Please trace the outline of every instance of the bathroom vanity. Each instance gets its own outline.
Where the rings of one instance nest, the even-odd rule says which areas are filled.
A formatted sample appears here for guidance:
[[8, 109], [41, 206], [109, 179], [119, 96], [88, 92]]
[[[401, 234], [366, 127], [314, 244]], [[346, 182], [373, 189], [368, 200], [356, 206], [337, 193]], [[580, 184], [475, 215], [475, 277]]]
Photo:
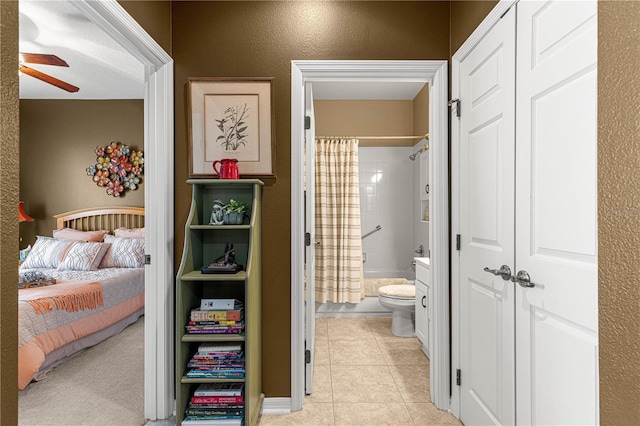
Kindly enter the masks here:
[[432, 294], [432, 284], [430, 278], [430, 265], [429, 258], [415, 258], [416, 263], [415, 300], [415, 334], [421, 342], [423, 351], [430, 359], [430, 353], [433, 327], [432, 324], [433, 301]]

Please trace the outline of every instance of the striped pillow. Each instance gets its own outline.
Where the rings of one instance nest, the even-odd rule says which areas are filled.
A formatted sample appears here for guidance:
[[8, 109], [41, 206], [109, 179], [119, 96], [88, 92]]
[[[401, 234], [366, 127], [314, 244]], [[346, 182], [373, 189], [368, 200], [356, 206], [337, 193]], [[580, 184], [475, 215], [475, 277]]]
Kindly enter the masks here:
[[69, 248], [74, 242], [65, 240], [59, 240], [49, 237], [37, 236], [37, 239], [29, 254], [19, 269], [45, 268], [57, 268], [62, 261]]
[[106, 235], [105, 242], [111, 244], [111, 246], [103, 258], [100, 264], [100, 268], [139, 268], [144, 267], [144, 262], [145, 240], [142, 238], [125, 238]]
[[109, 248], [110, 244], [106, 243], [88, 242], [75, 242], [71, 247], [57, 269], [62, 270], [89, 271], [93, 271], [98, 269], [98, 266]]

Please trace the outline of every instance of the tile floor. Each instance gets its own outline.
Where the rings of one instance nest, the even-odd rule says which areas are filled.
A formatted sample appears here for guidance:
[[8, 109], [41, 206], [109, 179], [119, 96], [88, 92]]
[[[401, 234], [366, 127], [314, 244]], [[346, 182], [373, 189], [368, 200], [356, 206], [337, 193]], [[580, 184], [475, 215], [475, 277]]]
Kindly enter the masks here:
[[332, 425], [336, 426], [375, 425], [463, 425], [457, 419], [447, 412], [439, 410], [429, 401], [429, 361], [422, 351], [418, 338], [401, 338], [393, 336], [390, 331], [391, 318], [316, 318], [316, 343], [313, 394], [307, 396], [302, 410], [284, 415], [261, 415], [259, 426], [286, 425]]

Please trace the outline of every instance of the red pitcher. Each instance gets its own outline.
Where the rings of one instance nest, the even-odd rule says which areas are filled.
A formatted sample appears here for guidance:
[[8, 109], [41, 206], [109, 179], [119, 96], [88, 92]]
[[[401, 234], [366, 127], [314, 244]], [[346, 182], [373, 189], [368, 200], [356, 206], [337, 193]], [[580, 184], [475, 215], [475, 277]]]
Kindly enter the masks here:
[[[222, 179], [239, 179], [239, 173], [237, 165], [238, 159], [222, 159], [214, 161], [212, 165], [213, 169], [218, 175]], [[219, 168], [215, 168], [217, 164], [221, 164]]]

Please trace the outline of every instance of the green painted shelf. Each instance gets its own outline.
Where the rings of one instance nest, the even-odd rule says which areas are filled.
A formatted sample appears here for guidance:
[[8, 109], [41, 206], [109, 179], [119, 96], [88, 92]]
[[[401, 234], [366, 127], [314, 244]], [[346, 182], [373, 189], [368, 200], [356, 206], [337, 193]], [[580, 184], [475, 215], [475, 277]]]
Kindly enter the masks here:
[[[257, 426], [264, 396], [261, 384], [261, 314], [261, 188], [263, 183], [256, 179], [225, 180], [215, 179], [190, 179], [186, 182], [192, 186], [192, 201], [185, 229], [185, 239], [182, 257], [176, 280], [176, 424], [180, 425], [194, 390], [202, 383], [223, 382], [244, 382], [244, 425]], [[186, 378], [189, 369], [187, 365], [200, 345], [209, 342], [242, 342], [245, 360], [245, 378], [239, 379]], [[240, 334], [187, 334], [185, 328], [189, 321], [191, 310], [200, 308], [201, 299], [240, 299], [244, 308], [244, 332]], [[226, 203], [231, 199], [251, 204], [251, 215], [244, 218], [244, 223], [240, 225], [208, 225], [214, 200], [220, 200]], [[225, 245], [230, 242], [234, 245], [235, 261], [245, 269], [235, 274], [204, 274], [200, 271], [202, 267], [210, 264], [224, 253]]]

